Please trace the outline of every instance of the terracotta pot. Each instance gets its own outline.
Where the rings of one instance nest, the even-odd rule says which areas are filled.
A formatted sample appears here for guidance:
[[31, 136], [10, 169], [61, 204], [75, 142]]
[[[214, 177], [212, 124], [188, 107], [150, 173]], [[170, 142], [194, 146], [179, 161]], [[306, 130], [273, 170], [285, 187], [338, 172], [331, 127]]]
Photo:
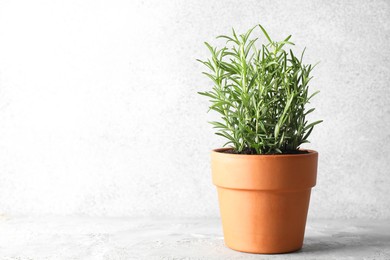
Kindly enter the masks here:
[[316, 184], [318, 153], [308, 149], [309, 153], [303, 154], [271, 155], [245, 155], [222, 153], [229, 148], [213, 150], [211, 155], [212, 159], [212, 173], [213, 183], [217, 186], [225, 243], [229, 247], [235, 250], [253, 253], [284, 253], [298, 250], [302, 247], [311, 190]]

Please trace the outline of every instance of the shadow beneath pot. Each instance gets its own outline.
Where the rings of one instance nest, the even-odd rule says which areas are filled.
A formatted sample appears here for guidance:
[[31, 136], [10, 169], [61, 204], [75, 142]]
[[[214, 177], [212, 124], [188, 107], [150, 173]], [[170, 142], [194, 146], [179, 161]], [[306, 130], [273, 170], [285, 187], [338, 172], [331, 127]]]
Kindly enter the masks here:
[[390, 257], [390, 232], [384, 231], [378, 227], [374, 228], [354, 228], [348, 231], [336, 231], [328, 230], [321, 232], [321, 234], [315, 236], [311, 235], [306, 236], [305, 239], [303, 248], [296, 253], [300, 254], [317, 254], [322, 255], [328, 254], [339, 257], [371, 257], [375, 256], [380, 257]]

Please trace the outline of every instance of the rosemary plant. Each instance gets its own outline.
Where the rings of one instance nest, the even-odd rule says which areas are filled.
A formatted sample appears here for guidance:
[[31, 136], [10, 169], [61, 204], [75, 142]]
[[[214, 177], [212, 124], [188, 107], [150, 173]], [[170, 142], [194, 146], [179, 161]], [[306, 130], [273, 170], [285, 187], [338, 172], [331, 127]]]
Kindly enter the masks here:
[[[210, 109], [220, 113], [222, 121], [218, 122], [210, 122], [217, 130], [216, 134], [222, 136], [228, 140], [224, 146], [230, 144], [233, 148], [232, 152], [242, 154], [265, 154], [298, 153], [300, 144], [308, 142], [308, 138], [314, 126], [323, 120], [308, 123], [306, 116], [314, 111], [314, 108], [306, 110], [306, 105], [318, 91], [309, 96], [309, 83], [311, 79], [310, 73], [315, 66], [302, 64], [303, 52], [298, 58], [291, 49], [287, 51], [283, 48], [288, 45], [295, 45], [290, 41], [291, 35], [284, 40], [277, 42], [272, 40], [264, 28], [260, 25], [254, 27], [244, 34], [238, 36], [233, 29], [232, 36], [223, 35], [218, 37], [226, 40], [225, 47], [218, 49], [205, 42], [211, 54], [211, 58], [204, 61], [198, 60], [208, 68], [208, 72], [202, 73], [212, 80], [213, 85], [212, 90], [198, 93], [209, 98], [211, 103]], [[251, 34], [258, 26], [269, 43], [256, 46], [258, 38], [250, 39]]]

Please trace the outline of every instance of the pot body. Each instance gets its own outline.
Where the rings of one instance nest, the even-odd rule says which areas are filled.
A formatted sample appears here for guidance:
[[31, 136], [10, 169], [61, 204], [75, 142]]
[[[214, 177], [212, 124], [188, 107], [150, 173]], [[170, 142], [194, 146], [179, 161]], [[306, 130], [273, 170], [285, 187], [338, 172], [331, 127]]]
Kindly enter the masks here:
[[235, 250], [253, 253], [284, 253], [298, 250], [302, 248], [311, 189], [316, 184], [318, 153], [310, 150], [305, 154], [271, 155], [246, 155], [222, 153], [229, 148], [212, 150], [212, 174], [213, 182], [217, 187], [225, 244]]

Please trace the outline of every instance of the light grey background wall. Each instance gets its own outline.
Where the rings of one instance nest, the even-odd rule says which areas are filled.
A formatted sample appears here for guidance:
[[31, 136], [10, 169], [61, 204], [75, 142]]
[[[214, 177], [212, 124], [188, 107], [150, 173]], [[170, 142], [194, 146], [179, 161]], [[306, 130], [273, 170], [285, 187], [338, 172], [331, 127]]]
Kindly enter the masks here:
[[274, 38], [280, 40], [291, 33], [299, 51], [307, 45], [306, 62], [322, 61], [314, 72], [313, 89], [320, 89], [321, 93], [313, 103], [317, 110], [314, 118], [325, 120], [312, 134], [310, 147], [320, 152], [318, 184], [313, 191], [310, 216], [318, 218], [329, 217], [352, 218], [390, 218], [390, 175], [388, 163], [390, 158], [390, 6], [388, 1], [170, 1], [0, 1], [0, 214], [78, 214], [120, 216], [168, 216], [181, 217], [218, 216], [217, 196], [211, 182], [208, 151], [223, 144], [206, 122], [214, 118], [214, 114], [206, 114], [208, 102], [195, 92], [209, 88], [211, 84], [200, 74], [203, 69], [194, 59], [208, 57], [202, 42], [207, 40], [215, 44], [214, 36], [230, 32], [231, 26], [241, 33], [258, 23], [263, 24]]

